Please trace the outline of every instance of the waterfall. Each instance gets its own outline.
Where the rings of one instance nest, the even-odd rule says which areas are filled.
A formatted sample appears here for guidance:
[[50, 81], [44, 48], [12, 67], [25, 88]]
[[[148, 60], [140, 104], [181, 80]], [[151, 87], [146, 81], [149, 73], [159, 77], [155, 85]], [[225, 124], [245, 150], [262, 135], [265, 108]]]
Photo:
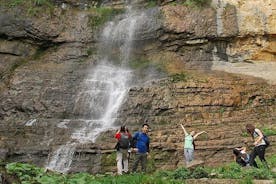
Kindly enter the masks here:
[[[152, 34], [153, 19], [142, 12], [134, 11], [130, 6], [127, 12], [119, 19], [108, 22], [102, 32], [99, 50], [99, 60], [97, 66], [91, 69], [87, 77], [83, 82], [83, 86], [78, 95], [75, 102], [74, 114], [82, 115], [83, 119], [78, 119], [78, 127], [72, 132], [70, 141], [56, 149], [50, 156], [46, 168], [60, 172], [65, 173], [69, 171], [75, 151], [78, 145], [85, 143], [94, 142], [100, 133], [106, 131], [106, 130], [115, 128], [114, 121], [116, 120], [117, 112], [126, 96], [132, 80], [132, 70], [127, 67], [127, 64], [130, 60], [134, 41], [140, 36], [142, 31], [144, 36]], [[61, 122], [62, 127], [66, 125]], [[70, 123], [67, 119], [67, 124]]]

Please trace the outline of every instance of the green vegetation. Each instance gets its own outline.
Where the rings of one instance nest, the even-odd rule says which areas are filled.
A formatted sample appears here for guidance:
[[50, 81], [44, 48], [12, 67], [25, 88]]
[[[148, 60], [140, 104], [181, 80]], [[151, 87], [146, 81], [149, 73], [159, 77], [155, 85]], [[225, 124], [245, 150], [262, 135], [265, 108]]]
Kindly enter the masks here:
[[[167, 3], [169, 4], [176, 5], [181, 4], [187, 6], [196, 7], [200, 7], [209, 6], [211, 4], [211, 0], [182, 0], [178, 1], [172, 1]], [[147, 7], [149, 7], [149, 8], [157, 6], [160, 1], [156, 0], [149, 0], [147, 3]]]
[[31, 59], [35, 60], [39, 60], [47, 51], [48, 48], [43, 47], [39, 47], [34, 54]]
[[209, 6], [211, 2], [211, 0], [187, 0], [184, 2], [184, 6], [185, 5], [193, 7], [200, 7]]
[[[271, 136], [276, 135], [276, 129], [271, 128], [267, 127], [260, 127], [262, 128], [258, 128], [263, 132], [263, 134], [267, 136]], [[245, 132], [242, 132], [241, 136], [243, 137], [247, 137], [250, 136], [247, 132], [243, 131]]]
[[119, 9], [107, 8], [103, 7], [101, 8], [91, 8], [90, 10], [92, 14], [90, 17], [89, 22], [90, 27], [95, 28], [96, 28], [102, 25], [106, 22], [112, 18], [116, 15], [123, 13], [123, 10]]
[[267, 127], [263, 127], [265, 128], [261, 128], [261, 129], [266, 136], [276, 135], [276, 129], [269, 128]]
[[87, 49], [87, 55], [90, 56], [95, 54], [96, 52], [96, 50], [90, 47]]
[[49, 14], [51, 15], [53, 11], [54, 7], [50, 0], [9, 0], [11, 1], [4, 0], [0, 0], [1, 6], [8, 7], [8, 8], [19, 7], [23, 9], [27, 10], [27, 14], [30, 16], [39, 16], [43, 13]]
[[221, 107], [219, 111], [220, 114], [222, 115], [225, 111], [226, 110], [225, 107]]
[[157, 6], [157, 4], [156, 0], [149, 0], [147, 3], [147, 7], [150, 8]]
[[52, 6], [50, 1], [48, 0], [8, 0], [10, 1], [5, 0], [1, 0], [1, 5], [3, 5], [11, 7], [21, 6], [25, 4], [26, 6], [26, 4], [30, 6]]
[[137, 59], [132, 60], [128, 63], [130, 68], [135, 69], [133, 70], [138, 70], [145, 71], [147, 69], [153, 68], [157, 71], [160, 72], [164, 72], [165, 70], [165, 66], [161, 63], [156, 63], [151, 61], [147, 59], [141, 58]]
[[102, 165], [112, 165], [116, 164], [116, 152], [111, 153], [113, 154], [107, 154], [103, 155], [102, 159], [101, 157]]
[[151, 63], [149, 60], [143, 59], [135, 59], [137, 60], [133, 60], [129, 62], [129, 64], [130, 68], [135, 69], [147, 68]]
[[[204, 167], [198, 167], [193, 170], [185, 168], [179, 168], [173, 171], [167, 171], [163, 170], [157, 171], [152, 174], [145, 174], [137, 173], [126, 175], [121, 176], [105, 175], [91, 175], [87, 173], [70, 174], [66, 175], [60, 174], [53, 172], [45, 171], [44, 169], [33, 166], [29, 164], [15, 163], [11, 163], [6, 165], [6, 169], [9, 174], [17, 176], [20, 182], [24, 184], [79, 184], [83, 183], [88, 184], [115, 183], [142, 184], [176, 184], [185, 182], [186, 179], [213, 178], [224, 179], [236, 179], [240, 180], [240, 183], [252, 183], [252, 179], [272, 179], [276, 177], [276, 173], [274, 173], [270, 170], [265, 168], [245, 168], [241, 167], [235, 163], [231, 163], [218, 168]], [[267, 159], [267, 160], [271, 168], [276, 167], [276, 155], [275, 155]], [[258, 163], [260, 166], [262, 165]]]
[[186, 82], [188, 79], [188, 75], [187, 74], [182, 72], [183, 73], [180, 73], [174, 74], [170, 76], [172, 81], [173, 82], [177, 82], [182, 81]]

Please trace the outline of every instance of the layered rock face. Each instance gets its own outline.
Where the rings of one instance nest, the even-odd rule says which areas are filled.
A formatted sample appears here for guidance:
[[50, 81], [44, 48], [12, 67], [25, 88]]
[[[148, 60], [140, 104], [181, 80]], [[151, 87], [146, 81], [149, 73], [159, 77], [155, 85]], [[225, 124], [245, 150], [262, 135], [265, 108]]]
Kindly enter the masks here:
[[[187, 73], [185, 81], [172, 82], [168, 80], [157, 82], [146, 87], [134, 88], [130, 90], [128, 101], [123, 106], [120, 120], [126, 123], [135, 130], [140, 128], [136, 125], [141, 125], [146, 120], [151, 126], [152, 131], [150, 134], [152, 138], [152, 154], [157, 168], [174, 168], [184, 163], [183, 156], [183, 145], [184, 135], [180, 124], [184, 124], [188, 131], [207, 131], [208, 135], [202, 135], [196, 142], [196, 159], [203, 160], [206, 165], [216, 165], [231, 161], [232, 155], [232, 149], [243, 145], [252, 146], [251, 139], [245, 133], [245, 125], [251, 123], [263, 128], [275, 129], [275, 96], [273, 92], [276, 88], [266, 84], [261, 80], [251, 79], [247, 79], [242, 76], [234, 76], [227, 74], [206, 74], [202, 73]], [[275, 147], [270, 147], [267, 151], [270, 155], [275, 151]], [[275, 136], [270, 138], [275, 141]]]
[[[229, 46], [227, 50], [228, 55], [234, 56], [240, 56], [242, 60], [253, 60], [272, 61], [276, 60], [275, 56], [276, 44], [275, 36], [276, 30], [275, 26], [276, 16], [276, 7], [275, 3], [271, 0], [267, 1], [245, 1], [241, 0], [237, 1], [225, 0], [227, 1], [212, 1], [218, 6], [218, 13], [221, 8], [227, 9], [229, 5], [234, 5], [236, 10], [237, 26], [239, 31], [238, 36]], [[227, 13], [222, 13], [223, 20], [227, 21], [228, 17]], [[224, 22], [222, 22], [223, 29], [228, 29], [224, 27]], [[217, 14], [218, 17], [222, 15]]]
[[[225, 61], [261, 60], [275, 61], [275, 22], [274, 4], [267, 1], [253, 1], [229, 1], [214, 2], [215, 8], [193, 9], [182, 5], [172, 6], [167, 3], [160, 8], [161, 16], [157, 16], [162, 22], [159, 28], [143, 40], [136, 40], [144, 43], [138, 47], [142, 50], [136, 57], [143, 57], [155, 63], [164, 65], [166, 72], [181, 75], [145, 84], [130, 89], [128, 98], [121, 108], [117, 123], [127, 123], [132, 132], [138, 130], [144, 121], [148, 120], [152, 128], [150, 135], [152, 139], [151, 148], [151, 169], [175, 168], [183, 164], [183, 134], [178, 123], [186, 124], [188, 130], [206, 130], [209, 136], [203, 135], [196, 143], [196, 157], [205, 161], [206, 165], [217, 165], [227, 161], [232, 161], [231, 149], [251, 140], [244, 136], [242, 129], [246, 123], [252, 123], [261, 128], [270, 128], [275, 130], [275, 87], [267, 84], [259, 79], [210, 71], [214, 60]], [[23, 8], [16, 7], [10, 11], [2, 7], [0, 13], [0, 122], [0, 160], [29, 162], [43, 167], [55, 148], [68, 142], [73, 131], [83, 123], [84, 113], [77, 110], [80, 105], [75, 101], [89, 72], [97, 63], [97, 49], [101, 27], [95, 27], [95, 19], [99, 21], [97, 12], [85, 10], [98, 4], [98, 1], [55, 1], [56, 3], [51, 15], [42, 13], [39, 17], [29, 16]], [[115, 171], [114, 129], [102, 134], [95, 143], [79, 144], [74, 154], [71, 172], [86, 171], [93, 173], [111, 171]], [[120, 7], [124, 6], [120, 0], [105, 5]], [[185, 72], [185, 69], [205, 69], [199, 72]], [[275, 153], [275, 148], [271, 147], [266, 151], [270, 154]], [[270, 140], [275, 141], [273, 135]]]

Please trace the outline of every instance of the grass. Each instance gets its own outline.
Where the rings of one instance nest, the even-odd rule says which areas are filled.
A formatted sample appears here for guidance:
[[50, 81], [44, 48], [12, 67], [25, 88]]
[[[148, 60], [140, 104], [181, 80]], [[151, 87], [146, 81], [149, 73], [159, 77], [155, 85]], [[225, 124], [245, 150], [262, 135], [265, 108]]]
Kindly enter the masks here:
[[[32, 184], [79, 184], [83, 183], [88, 184], [102, 184], [100, 183], [111, 184], [153, 184], [178, 184], [185, 182], [186, 179], [215, 178], [220, 179], [238, 179], [242, 183], [252, 183], [253, 179], [271, 179], [276, 178], [276, 173], [274, 173], [270, 170], [265, 168], [243, 168], [235, 163], [230, 163], [223, 166], [217, 168], [207, 167], [198, 167], [192, 170], [182, 167], [172, 171], [161, 170], [150, 174], [137, 173], [126, 175], [121, 176], [105, 175], [91, 175], [87, 173], [67, 174], [60, 174], [53, 172], [45, 172], [45, 170], [34, 166], [29, 164], [17, 163], [11, 163], [6, 165], [6, 169], [10, 175], [16, 175], [21, 183]], [[276, 155], [266, 158], [271, 168], [276, 167]]]
[[272, 129], [267, 127], [265, 127], [261, 129], [263, 133], [267, 136], [276, 135], [276, 129]]

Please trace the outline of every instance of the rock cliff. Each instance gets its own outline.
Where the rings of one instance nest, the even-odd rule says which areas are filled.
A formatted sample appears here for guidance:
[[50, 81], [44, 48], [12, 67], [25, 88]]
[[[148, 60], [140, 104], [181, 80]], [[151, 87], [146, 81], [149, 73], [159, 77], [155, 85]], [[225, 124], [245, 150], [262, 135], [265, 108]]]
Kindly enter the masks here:
[[[136, 58], [143, 58], [162, 68], [168, 77], [154, 81], [142, 83], [129, 89], [128, 97], [120, 110], [117, 124], [126, 123], [132, 131], [138, 130], [142, 122], [148, 120], [151, 125], [151, 169], [173, 169], [183, 164], [183, 135], [178, 123], [184, 123], [191, 130], [206, 130], [209, 136], [202, 136], [196, 143], [196, 157], [205, 161], [205, 165], [218, 165], [232, 160], [231, 149], [245, 143], [251, 144], [249, 138], [245, 137], [242, 130], [246, 123], [253, 123], [259, 127], [276, 130], [275, 123], [275, 85], [267, 84], [265, 80], [243, 75], [236, 75], [212, 70], [216, 61], [227, 62], [275, 61], [275, 14], [275, 4], [270, 1], [237, 1], [225, 0], [223, 1], [213, 1], [211, 6], [198, 9], [167, 1], [157, 1], [158, 9], [157, 18], [162, 22], [143, 39], [136, 41], [143, 43], [137, 47]], [[87, 72], [97, 64], [97, 47], [100, 43], [99, 35], [104, 21], [108, 20], [93, 8], [102, 5], [98, 1], [54, 1], [52, 6], [41, 5], [36, 9], [23, 6], [10, 6], [7, 1], [1, 0], [0, 17], [0, 117], [0, 160], [28, 162], [44, 167], [53, 149], [68, 142], [73, 130], [82, 124], [83, 113], [77, 110], [76, 98], [83, 82], [87, 77]], [[114, 145], [116, 141], [113, 139], [114, 129], [102, 134], [95, 143], [81, 144], [77, 147], [70, 172], [87, 171], [92, 173], [115, 171]], [[121, 1], [109, 1], [101, 6], [115, 7], [116, 12], [108, 17], [113, 18], [126, 5]], [[275, 146], [268, 149], [268, 154], [275, 153]], [[136, 2], [142, 6], [148, 4], [142, 1]], [[276, 136], [271, 136], [272, 145]]]

